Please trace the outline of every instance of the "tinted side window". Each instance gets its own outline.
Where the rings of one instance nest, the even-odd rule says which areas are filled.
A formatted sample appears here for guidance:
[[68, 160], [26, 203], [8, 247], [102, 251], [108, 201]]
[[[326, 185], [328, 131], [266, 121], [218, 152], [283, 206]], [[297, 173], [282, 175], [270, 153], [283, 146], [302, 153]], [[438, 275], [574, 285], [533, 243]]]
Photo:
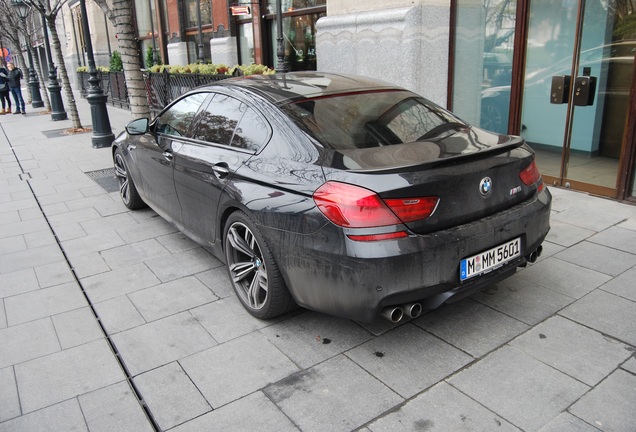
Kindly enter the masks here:
[[202, 103], [208, 95], [207, 93], [197, 93], [180, 100], [159, 116], [157, 120], [155, 130], [159, 133], [178, 136], [186, 136], [197, 112]]
[[200, 120], [193, 135], [193, 138], [214, 143], [226, 145], [230, 145], [235, 129], [243, 114], [243, 110], [241, 110], [241, 102], [231, 97], [221, 94], [216, 94], [207, 107], [200, 115]]
[[241, 109], [244, 113], [235, 132], [232, 142], [232, 146], [254, 151], [257, 151], [261, 146], [265, 144], [269, 136], [270, 131], [268, 125], [258, 113], [254, 109], [250, 108], [245, 104], [242, 104]]

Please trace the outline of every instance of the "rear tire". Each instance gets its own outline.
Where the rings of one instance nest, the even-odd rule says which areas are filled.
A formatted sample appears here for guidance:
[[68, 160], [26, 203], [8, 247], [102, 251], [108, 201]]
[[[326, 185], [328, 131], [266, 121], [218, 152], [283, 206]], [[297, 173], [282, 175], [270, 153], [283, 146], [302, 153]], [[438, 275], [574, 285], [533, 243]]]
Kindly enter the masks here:
[[269, 319], [285, 313], [294, 308], [295, 304], [287, 288], [277, 265], [263, 237], [250, 217], [241, 211], [236, 211], [229, 216], [224, 233], [224, 247], [230, 279], [235, 292], [245, 309], [252, 315], [261, 319]]
[[130, 209], [133, 210], [144, 208], [146, 205], [139, 195], [125, 163], [122, 150], [118, 147], [114, 154], [114, 161], [115, 173], [119, 183], [119, 194], [125, 206]]

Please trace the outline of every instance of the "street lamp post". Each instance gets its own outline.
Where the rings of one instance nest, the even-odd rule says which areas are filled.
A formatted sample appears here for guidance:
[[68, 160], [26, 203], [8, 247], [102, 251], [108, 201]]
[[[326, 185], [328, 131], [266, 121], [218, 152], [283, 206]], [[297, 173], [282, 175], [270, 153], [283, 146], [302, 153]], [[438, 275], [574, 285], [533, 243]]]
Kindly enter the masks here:
[[[154, 22], [152, 4], [152, 0], [148, 0], [148, 7], [150, 18], [150, 22], [152, 38], [152, 58], [153, 64], [158, 64], [157, 50], [156, 45], [154, 27]], [[153, 65], [146, 65], [148, 69], [149, 67]]]
[[30, 47], [27, 47], [27, 52], [29, 63], [29, 77], [28, 84], [31, 91], [32, 107], [37, 108], [43, 107], [44, 103], [41, 96], [40, 89], [39, 81], [36, 74], [33, 63], [33, 58]]
[[287, 72], [285, 65], [283, 37], [282, 10], [282, 4], [281, 0], [276, 0], [276, 8], [277, 30], [277, 62], [276, 73], [283, 73]]
[[[30, 88], [32, 107], [37, 108], [43, 107], [44, 103], [42, 100], [40, 92], [39, 83], [33, 64], [33, 58], [31, 52], [30, 39], [27, 35], [25, 39], [27, 46], [26, 45], [29, 63], [29, 75], [28, 84]], [[21, 0], [12, 0], [12, 3], [16, 10], [18, 15], [22, 22], [25, 30], [27, 30], [26, 19], [30, 8]]]
[[110, 147], [115, 138], [111, 128], [106, 103], [107, 97], [103, 92], [100, 85], [100, 79], [95, 64], [94, 56], [87, 15], [85, 0], [80, 0], [80, 5], [82, 17], [82, 23], [88, 62], [89, 84], [88, 93], [86, 98], [91, 107], [91, 114], [93, 130], [92, 141], [92, 148]]
[[197, 55], [198, 63], [204, 63], [205, 58], [204, 49], [203, 39], [202, 24], [201, 10], [201, 6], [200, 1], [197, 5], [197, 14], [198, 36], [199, 41], [198, 46], [198, 51]]

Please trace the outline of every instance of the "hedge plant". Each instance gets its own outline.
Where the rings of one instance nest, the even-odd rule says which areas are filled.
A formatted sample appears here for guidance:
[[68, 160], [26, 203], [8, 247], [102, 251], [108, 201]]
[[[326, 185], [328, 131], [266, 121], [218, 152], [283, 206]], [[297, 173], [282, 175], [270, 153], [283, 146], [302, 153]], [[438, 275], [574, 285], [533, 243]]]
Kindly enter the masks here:
[[[276, 71], [262, 64], [238, 65], [231, 67], [224, 64], [199, 64], [195, 63], [186, 65], [154, 65], [147, 69], [153, 73], [161, 73], [165, 72], [173, 74], [194, 74], [217, 75], [267, 75], [274, 74]], [[120, 54], [114, 50], [111, 59], [110, 68], [101, 66], [96, 69], [102, 72], [115, 72], [124, 70]], [[87, 66], [81, 66], [76, 69], [77, 72], [88, 72]]]
[[120, 53], [116, 50], [112, 52], [112, 53], [110, 61], [110, 71], [117, 72], [123, 71], [123, 64], [122, 59]]
[[275, 71], [262, 64], [241, 65], [230, 67], [224, 64], [204, 64], [192, 63], [194, 64], [182, 65], [156, 65], [150, 68], [150, 72], [157, 73], [167, 72], [174, 74], [195, 74], [218, 75], [231, 75], [236, 74], [236, 70], [239, 69], [243, 75], [268, 74], [273, 74]]

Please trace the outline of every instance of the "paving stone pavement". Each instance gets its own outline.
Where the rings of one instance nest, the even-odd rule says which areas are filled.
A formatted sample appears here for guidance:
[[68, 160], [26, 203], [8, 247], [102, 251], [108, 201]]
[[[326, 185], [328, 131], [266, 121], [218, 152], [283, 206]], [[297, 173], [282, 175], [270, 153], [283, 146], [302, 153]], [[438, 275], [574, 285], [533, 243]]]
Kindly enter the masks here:
[[[90, 133], [71, 135], [58, 133], [71, 127], [70, 121], [53, 122], [40, 108], [24, 116], [0, 115], [0, 431], [365, 431], [636, 431], [636, 206], [553, 188], [552, 228], [540, 260], [509, 279], [464, 300], [396, 326], [381, 320], [367, 325], [301, 310], [268, 322], [255, 319], [243, 310], [231, 290], [224, 265], [149, 210], [128, 212], [117, 195], [86, 174], [112, 167], [110, 149], [92, 149]], [[115, 134], [132, 118], [127, 111], [108, 107]], [[90, 124], [90, 110], [85, 100], [77, 98], [83, 124]]]

